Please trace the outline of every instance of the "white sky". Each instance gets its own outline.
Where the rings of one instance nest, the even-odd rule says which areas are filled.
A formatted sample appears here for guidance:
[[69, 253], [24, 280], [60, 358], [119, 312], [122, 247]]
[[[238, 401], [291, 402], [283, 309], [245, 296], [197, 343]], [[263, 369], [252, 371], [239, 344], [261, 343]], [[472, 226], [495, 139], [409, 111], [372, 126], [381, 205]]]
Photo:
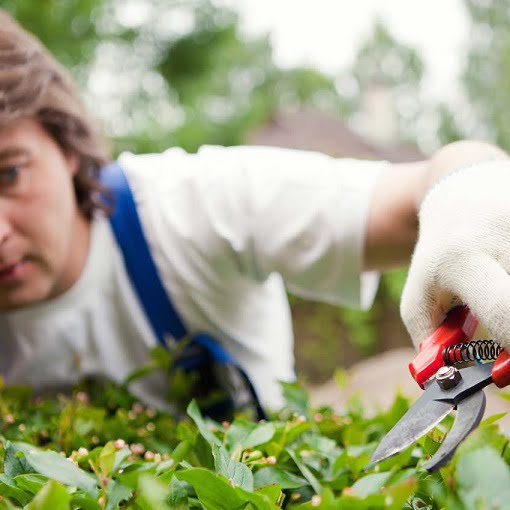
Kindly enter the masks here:
[[368, 36], [376, 16], [380, 16], [388, 25], [391, 32], [399, 41], [413, 46], [420, 51], [426, 65], [426, 73], [424, 83], [424, 94], [438, 99], [449, 100], [454, 98], [457, 92], [455, 84], [464, 64], [465, 48], [469, 31], [469, 18], [461, 0], [216, 0], [218, 4], [226, 4], [240, 12], [244, 31], [250, 35], [270, 31], [276, 62], [284, 67], [302, 64], [311, 65], [329, 73], [334, 73], [349, 66], [357, 48]]

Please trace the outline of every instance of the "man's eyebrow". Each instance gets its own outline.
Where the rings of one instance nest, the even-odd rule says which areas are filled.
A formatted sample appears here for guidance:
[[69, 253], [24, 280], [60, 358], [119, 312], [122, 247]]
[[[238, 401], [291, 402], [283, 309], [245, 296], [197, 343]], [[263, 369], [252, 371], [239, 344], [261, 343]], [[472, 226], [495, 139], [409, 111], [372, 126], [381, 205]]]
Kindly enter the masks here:
[[19, 147], [12, 147], [1, 150], [0, 151], [0, 161], [8, 160], [9, 159], [13, 157], [22, 156], [26, 156], [31, 155], [29, 151], [23, 148]]

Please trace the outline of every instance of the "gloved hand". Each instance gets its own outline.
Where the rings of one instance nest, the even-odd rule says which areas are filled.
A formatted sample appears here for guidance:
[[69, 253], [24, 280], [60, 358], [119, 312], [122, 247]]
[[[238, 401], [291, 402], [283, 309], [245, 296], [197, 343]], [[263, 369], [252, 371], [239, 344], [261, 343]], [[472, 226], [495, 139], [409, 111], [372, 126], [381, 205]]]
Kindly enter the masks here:
[[510, 160], [499, 160], [479, 163], [459, 169], [437, 181], [425, 196], [419, 212], [419, 233], [401, 303], [401, 315], [415, 346], [434, 331], [450, 308], [457, 304], [467, 304], [496, 341], [510, 352], [510, 251]]

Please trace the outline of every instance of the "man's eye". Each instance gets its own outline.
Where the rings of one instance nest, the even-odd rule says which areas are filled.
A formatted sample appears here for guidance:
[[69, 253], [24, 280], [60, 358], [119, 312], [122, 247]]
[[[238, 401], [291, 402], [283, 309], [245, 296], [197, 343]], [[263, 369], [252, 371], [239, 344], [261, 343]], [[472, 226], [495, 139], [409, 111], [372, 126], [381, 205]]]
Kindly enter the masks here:
[[0, 170], [0, 185], [6, 185], [13, 184], [19, 176], [20, 167], [17, 165], [14, 165], [1, 169]]

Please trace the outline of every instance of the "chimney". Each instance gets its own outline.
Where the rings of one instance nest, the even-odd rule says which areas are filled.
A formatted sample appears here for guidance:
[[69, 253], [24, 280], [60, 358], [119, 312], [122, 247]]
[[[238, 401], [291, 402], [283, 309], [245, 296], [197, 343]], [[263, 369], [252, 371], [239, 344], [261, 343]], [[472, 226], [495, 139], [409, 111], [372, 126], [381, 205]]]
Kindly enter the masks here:
[[394, 100], [392, 91], [388, 85], [383, 81], [374, 79], [368, 83], [362, 93], [361, 100], [361, 106], [358, 119], [357, 126], [360, 132], [370, 141], [375, 144], [382, 146], [391, 146], [397, 142], [397, 121]]

